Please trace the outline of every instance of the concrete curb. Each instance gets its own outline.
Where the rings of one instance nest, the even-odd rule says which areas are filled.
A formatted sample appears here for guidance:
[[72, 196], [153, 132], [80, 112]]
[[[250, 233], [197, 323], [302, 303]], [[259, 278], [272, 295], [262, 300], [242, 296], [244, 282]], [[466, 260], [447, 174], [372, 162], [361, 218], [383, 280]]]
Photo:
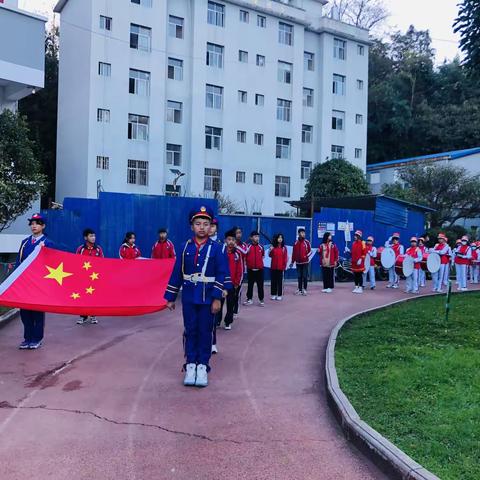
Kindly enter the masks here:
[[19, 313], [19, 309], [13, 309], [0, 316], [0, 329], [4, 327], [14, 319], [16, 318]]
[[[412, 301], [422, 298], [437, 296], [439, 294], [427, 294], [403, 299], [359, 312], [340, 321], [331, 332], [327, 345], [325, 371], [327, 399], [329, 405], [342, 428], [347, 439], [352, 442], [370, 459], [392, 478], [404, 480], [440, 480], [437, 476], [427, 470], [394, 445], [361, 419], [341, 389], [339, 383], [335, 365], [335, 348], [338, 335], [345, 324], [363, 315], [385, 309], [395, 305]], [[473, 290], [465, 293], [479, 292], [477, 290]]]

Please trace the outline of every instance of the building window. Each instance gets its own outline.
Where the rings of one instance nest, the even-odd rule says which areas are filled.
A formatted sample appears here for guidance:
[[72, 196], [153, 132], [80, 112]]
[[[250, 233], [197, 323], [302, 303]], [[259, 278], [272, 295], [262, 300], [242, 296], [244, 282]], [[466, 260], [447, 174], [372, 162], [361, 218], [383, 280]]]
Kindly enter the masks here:
[[307, 88], [303, 88], [303, 106], [308, 107], [313, 107], [314, 103], [314, 93], [313, 89]]
[[127, 180], [127, 184], [133, 184], [143, 186], [148, 186], [148, 161], [132, 160], [128, 159]]
[[246, 179], [246, 173], [242, 171], [237, 171], [236, 174], [236, 183], [245, 183]]
[[362, 149], [360, 148], [355, 148], [355, 154], [354, 152], [355, 159], [361, 159], [362, 157]]
[[314, 71], [314, 54], [309, 52], [304, 52], [304, 69], [307, 71]]
[[263, 174], [259, 173], [254, 173], [253, 176], [253, 183], [257, 185], [262, 185], [263, 183]]
[[278, 197], [290, 197], [290, 177], [280, 176], [275, 176], [275, 196]]
[[256, 59], [256, 64], [257, 66], [264, 67], [265, 65], [265, 56], [257, 54]]
[[247, 23], [249, 23], [249, 12], [244, 10], [240, 10], [240, 22]]
[[357, 79], [357, 89], [359, 90], [363, 90], [364, 88], [364, 81], [359, 79]]
[[360, 124], [359, 125], [363, 124], [363, 115], [361, 114], [356, 114], [356, 124]]
[[181, 192], [181, 188], [180, 185], [173, 186], [175, 185], [172, 184], [166, 184], [165, 187], [165, 195], [168, 196], [172, 197], [175, 196], [180, 196]]
[[147, 52], [150, 52], [151, 48], [151, 28], [142, 26], [141, 25], [131, 24], [130, 27], [130, 48], [139, 50]]
[[243, 91], [239, 90], [238, 93], [238, 99], [240, 103], [247, 103], [247, 100], [248, 96], [246, 91]]
[[254, 144], [257, 145], [262, 146], [264, 142], [264, 135], [260, 133], [254, 133]]
[[211, 150], [222, 150], [222, 129], [217, 127], [205, 126], [205, 148]]
[[218, 68], [223, 68], [224, 48], [223, 46], [210, 43], [207, 43], [206, 65]]
[[98, 74], [101, 76], [110, 77], [111, 75], [111, 63], [99, 62], [98, 70]]
[[256, 94], [255, 97], [255, 105], [258, 106], [264, 106], [264, 95], [260, 94]]
[[225, 7], [224, 5], [211, 1], [208, 2], [207, 22], [212, 25], [215, 25], [220, 27], [224, 27]]
[[174, 38], [183, 39], [184, 33], [184, 19], [180, 17], [169, 15], [169, 36]]
[[149, 137], [149, 116], [142, 116], [134, 114], [129, 114], [128, 129], [128, 138], [134, 140], [148, 141]]
[[152, 7], [152, 0], [131, 0], [131, 4], [132, 3], [146, 7]]
[[285, 23], [283, 22], [279, 22], [279, 43], [287, 45], [293, 45], [293, 26]]
[[96, 159], [96, 168], [98, 169], [105, 170], [109, 170], [109, 157], [107, 156], [97, 156]]
[[246, 63], [248, 63], [248, 53], [247, 51], [239, 50], [239, 52], [238, 56], [239, 62]]
[[181, 166], [182, 162], [182, 146], [180, 145], [167, 143], [166, 146], [166, 163], [167, 165], [176, 166]]
[[100, 29], [110, 31], [112, 30], [112, 18], [107, 16], [100, 15]]
[[150, 96], [150, 73], [145, 71], [130, 69], [129, 72], [129, 93], [138, 95], [143, 96]]
[[216, 109], [222, 109], [223, 103], [223, 87], [212, 85], [206, 84], [206, 107]]
[[204, 190], [207, 191], [220, 192], [222, 189], [222, 169], [204, 168]]
[[182, 122], [182, 114], [183, 106], [181, 102], [167, 100], [167, 121], [179, 124], [183, 123]]
[[332, 129], [337, 130], [344, 130], [345, 118], [345, 112], [336, 110], [332, 110]]
[[340, 59], [341, 60], [345, 60], [346, 58], [346, 41], [336, 38], [334, 38], [334, 58]]
[[290, 159], [290, 153], [291, 139], [279, 137], [276, 137], [276, 158], [279, 159]]
[[267, 17], [261, 15], [257, 15], [257, 26], [261, 28], [266, 28]]
[[246, 143], [246, 131], [237, 130], [237, 142], [242, 143]]
[[293, 65], [290, 63], [285, 62], [281, 61], [278, 61], [278, 81], [283, 83], [290, 84], [292, 83], [292, 79]]
[[178, 80], [183, 80], [183, 60], [181, 60], [169, 57], [168, 60], [168, 77], [169, 79]]
[[333, 75], [333, 94], [338, 95], [345, 95], [346, 77], [342, 75], [334, 74]]
[[361, 56], [364, 56], [365, 52], [365, 48], [364, 45], [357, 44], [357, 54]]
[[291, 121], [291, 101], [283, 99], [277, 99], [277, 118], [278, 120], [287, 121]]
[[108, 109], [103, 109], [99, 108], [98, 110], [97, 108], [97, 120], [98, 122], [109, 123], [110, 121], [110, 110]]
[[314, 126], [302, 124], [302, 143], [312, 143], [313, 139], [313, 127]]
[[312, 162], [308, 161], [301, 161], [301, 179], [306, 180], [308, 179], [311, 173], [312, 167]]
[[332, 145], [331, 148], [331, 155], [332, 159], [343, 159], [344, 157], [344, 147], [342, 146], [336, 145]]

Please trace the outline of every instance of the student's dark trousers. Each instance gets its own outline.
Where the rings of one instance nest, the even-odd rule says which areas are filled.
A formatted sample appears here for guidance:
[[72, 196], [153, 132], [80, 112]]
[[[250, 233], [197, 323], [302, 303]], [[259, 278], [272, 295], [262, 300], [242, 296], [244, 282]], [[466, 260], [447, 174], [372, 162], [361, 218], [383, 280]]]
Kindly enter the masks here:
[[281, 270], [271, 269], [270, 274], [271, 272], [271, 295], [274, 296], [282, 296], [283, 294], [283, 274], [284, 274], [283, 270]]
[[263, 269], [256, 270], [248, 269], [247, 276], [248, 281], [247, 296], [247, 300], [252, 300], [253, 296], [253, 292], [254, 284], [258, 285], [257, 286], [258, 292], [258, 297], [259, 301], [263, 301], [264, 297], [264, 274]]
[[229, 290], [226, 299], [226, 313], [224, 319], [225, 326], [228, 326], [232, 324], [234, 320], [234, 311], [236, 303], [238, 303], [238, 298], [240, 287], [234, 287], [233, 289]]
[[307, 290], [308, 282], [308, 263], [306, 264], [298, 264], [297, 262], [296, 268], [297, 266], [298, 286], [298, 290], [300, 291], [304, 290], [305, 291]]
[[333, 289], [334, 287], [334, 267], [323, 267], [322, 265], [322, 272], [324, 289]]
[[20, 310], [20, 314], [22, 322], [24, 326], [24, 338], [26, 342], [31, 343], [37, 343], [43, 340], [44, 335], [45, 313], [41, 312], [26, 310]]

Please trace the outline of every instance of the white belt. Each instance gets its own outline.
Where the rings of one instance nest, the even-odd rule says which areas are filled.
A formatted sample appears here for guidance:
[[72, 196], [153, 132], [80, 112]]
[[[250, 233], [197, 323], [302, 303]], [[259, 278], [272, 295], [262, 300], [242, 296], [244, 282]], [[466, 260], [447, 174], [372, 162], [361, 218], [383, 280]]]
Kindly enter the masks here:
[[195, 273], [190, 275], [184, 274], [183, 277], [184, 280], [189, 281], [195, 284], [199, 282], [204, 283], [214, 283], [216, 279], [215, 277], [207, 277], [205, 276], [201, 273]]

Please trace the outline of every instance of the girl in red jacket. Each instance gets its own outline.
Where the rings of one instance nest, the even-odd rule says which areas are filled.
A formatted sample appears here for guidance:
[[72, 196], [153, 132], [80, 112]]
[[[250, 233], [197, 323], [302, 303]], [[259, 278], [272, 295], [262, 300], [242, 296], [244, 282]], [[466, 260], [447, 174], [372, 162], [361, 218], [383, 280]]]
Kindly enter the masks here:
[[324, 287], [322, 292], [327, 293], [332, 293], [334, 286], [334, 272], [339, 259], [339, 253], [338, 249], [334, 243], [330, 232], [325, 232], [322, 243], [318, 249], [322, 269], [323, 285]]
[[281, 301], [283, 294], [283, 281], [284, 271], [286, 270], [288, 261], [288, 254], [287, 249], [284, 244], [284, 238], [282, 234], [276, 234], [273, 238], [272, 245], [269, 251], [269, 255], [271, 258], [271, 299]]
[[359, 294], [363, 294], [363, 274], [365, 270], [365, 261], [367, 253], [366, 243], [362, 239], [363, 234], [361, 230], [357, 230], [354, 235], [354, 241], [352, 245], [351, 251], [352, 261], [352, 271], [354, 274], [355, 289], [354, 287], [353, 293]]
[[136, 236], [134, 232], [127, 232], [124, 241], [119, 250], [119, 255], [121, 259], [132, 260], [139, 258], [141, 255], [140, 249], [135, 245]]

